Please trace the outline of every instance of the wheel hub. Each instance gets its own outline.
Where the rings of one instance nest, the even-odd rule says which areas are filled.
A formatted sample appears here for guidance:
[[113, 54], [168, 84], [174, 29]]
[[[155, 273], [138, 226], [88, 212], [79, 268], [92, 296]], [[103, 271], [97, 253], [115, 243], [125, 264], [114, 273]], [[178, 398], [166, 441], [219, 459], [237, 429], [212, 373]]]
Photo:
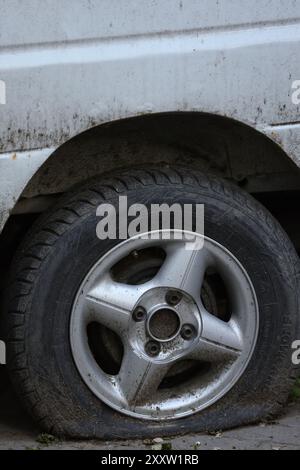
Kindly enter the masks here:
[[154, 312], [149, 320], [148, 325], [148, 332], [150, 336], [158, 341], [168, 341], [175, 338], [179, 334], [181, 321], [177, 312], [168, 308], [161, 308]]
[[[129, 328], [129, 340], [132, 347], [139, 350], [140, 354], [146, 354], [155, 358], [155, 361], [171, 362], [175, 359], [185, 355], [188, 349], [192, 346], [193, 342], [201, 333], [201, 314], [194, 300], [189, 295], [182, 291], [178, 292], [177, 296], [181, 299], [176, 305], [168, 303], [169, 295], [171, 291], [169, 287], [158, 287], [147, 291], [142, 295], [133, 311], [132, 318]], [[136, 311], [144, 311], [145, 315], [143, 321], [136, 321]], [[189, 337], [182, 334], [188, 324], [194, 333]], [[153, 354], [149, 345], [157, 344], [157, 353]]]

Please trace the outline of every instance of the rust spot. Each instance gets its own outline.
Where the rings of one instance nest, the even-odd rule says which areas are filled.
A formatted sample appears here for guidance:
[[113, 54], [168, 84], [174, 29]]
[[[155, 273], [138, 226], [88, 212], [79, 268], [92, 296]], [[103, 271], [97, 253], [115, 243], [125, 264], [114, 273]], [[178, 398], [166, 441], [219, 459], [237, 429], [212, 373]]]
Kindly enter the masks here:
[[282, 141], [280, 136], [277, 132], [273, 131], [271, 133], [271, 137], [278, 145], [282, 146]]

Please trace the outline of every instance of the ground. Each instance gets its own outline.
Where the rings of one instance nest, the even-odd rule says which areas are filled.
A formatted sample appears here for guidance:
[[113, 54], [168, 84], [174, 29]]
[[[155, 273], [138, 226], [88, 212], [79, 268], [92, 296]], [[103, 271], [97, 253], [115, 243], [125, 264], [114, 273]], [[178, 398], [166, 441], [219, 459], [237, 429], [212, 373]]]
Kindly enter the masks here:
[[149, 450], [156, 449], [193, 450], [197, 449], [202, 450], [240, 449], [279, 450], [300, 450], [300, 401], [296, 392], [282, 415], [277, 421], [267, 424], [263, 423], [256, 425], [219, 433], [215, 435], [195, 434], [167, 439], [161, 443], [160, 436], [157, 436], [159, 442], [137, 440], [108, 442], [102, 441], [85, 441], [81, 442], [73, 441], [60, 441], [51, 436], [41, 434], [18, 404], [10, 389], [6, 389], [0, 396], [0, 450], [7, 449], [68, 449], [75, 450], [79, 449], [90, 450], [125, 450], [144, 449]]

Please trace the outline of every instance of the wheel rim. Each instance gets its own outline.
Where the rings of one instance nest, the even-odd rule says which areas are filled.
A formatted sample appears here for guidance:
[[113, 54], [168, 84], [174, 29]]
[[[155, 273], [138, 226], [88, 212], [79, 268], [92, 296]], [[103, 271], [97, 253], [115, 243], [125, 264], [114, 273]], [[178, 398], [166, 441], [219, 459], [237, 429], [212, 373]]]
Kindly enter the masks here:
[[[257, 339], [259, 316], [257, 299], [250, 279], [242, 265], [224, 246], [204, 236], [203, 249], [188, 249], [185, 240], [165, 239], [162, 232], [157, 232], [157, 237], [135, 237], [121, 243], [108, 252], [96, 263], [82, 282], [72, 308], [70, 326], [70, 340], [73, 357], [81, 377], [92, 392], [110, 407], [132, 417], [155, 420], [170, 420], [190, 415], [206, 408], [224, 396], [240, 378], [251, 359]], [[126, 283], [114, 277], [114, 267], [124, 260], [129, 267], [128, 259], [136, 259], [147, 250], [160, 248], [165, 255], [158, 270], [144, 282]], [[108, 371], [97, 359], [88, 335], [89, 325], [97, 325], [116, 336], [122, 345], [122, 352], [116, 372]], [[217, 271], [224, 281], [230, 301], [230, 316], [224, 320], [207, 310], [200, 291], [210, 269]], [[96, 341], [102, 346], [104, 342], [100, 335]]]

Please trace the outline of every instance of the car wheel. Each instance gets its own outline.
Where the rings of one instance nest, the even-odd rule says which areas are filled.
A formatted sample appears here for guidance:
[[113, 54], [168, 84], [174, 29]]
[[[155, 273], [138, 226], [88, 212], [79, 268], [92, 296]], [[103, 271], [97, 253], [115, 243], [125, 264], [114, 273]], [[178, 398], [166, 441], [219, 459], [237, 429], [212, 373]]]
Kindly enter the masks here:
[[[274, 415], [285, 402], [296, 372], [291, 360], [291, 345], [299, 331], [299, 261], [292, 245], [280, 226], [265, 209], [250, 196], [230, 183], [186, 169], [151, 168], [132, 169], [92, 180], [64, 197], [56, 207], [37, 221], [16, 256], [12, 270], [8, 304], [8, 365], [13, 383], [29, 411], [45, 430], [54, 434], [80, 438], [117, 438], [165, 435], [185, 432], [214, 431], [252, 422]], [[205, 236], [202, 250], [186, 250], [185, 240], [163, 239], [159, 230], [157, 239], [135, 237], [125, 240], [112, 239], [100, 240], [95, 233], [98, 220], [96, 209], [100, 204], [109, 203], [118, 208], [119, 195], [127, 196], [129, 204], [203, 204], [205, 211]]]

